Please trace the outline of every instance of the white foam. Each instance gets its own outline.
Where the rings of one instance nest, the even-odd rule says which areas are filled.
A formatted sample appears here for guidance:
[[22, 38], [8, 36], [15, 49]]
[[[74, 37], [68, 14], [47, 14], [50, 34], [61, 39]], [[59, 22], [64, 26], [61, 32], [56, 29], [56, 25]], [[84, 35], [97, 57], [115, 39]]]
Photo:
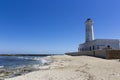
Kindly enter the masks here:
[[0, 68], [4, 68], [4, 66], [0, 66]]
[[28, 59], [40, 61], [41, 63], [41, 65], [47, 65], [51, 62], [45, 59], [40, 57], [17, 57], [19, 58], [28, 60]]

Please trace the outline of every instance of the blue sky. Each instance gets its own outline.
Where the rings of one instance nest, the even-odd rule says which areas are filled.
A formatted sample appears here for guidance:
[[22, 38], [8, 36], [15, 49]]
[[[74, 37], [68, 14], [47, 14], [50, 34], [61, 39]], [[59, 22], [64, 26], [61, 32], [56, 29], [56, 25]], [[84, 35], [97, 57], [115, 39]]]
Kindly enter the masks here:
[[8, 53], [6, 52], [15, 53], [61, 53], [73, 51], [77, 51], [78, 46], [79, 44], [84, 42], [85, 40], [85, 28], [84, 23], [86, 19], [90, 17], [94, 22], [94, 26], [95, 38], [106, 38], [110, 39], [111, 38], [116, 39], [120, 39], [120, 0], [0, 0], [0, 52], [3, 53]]

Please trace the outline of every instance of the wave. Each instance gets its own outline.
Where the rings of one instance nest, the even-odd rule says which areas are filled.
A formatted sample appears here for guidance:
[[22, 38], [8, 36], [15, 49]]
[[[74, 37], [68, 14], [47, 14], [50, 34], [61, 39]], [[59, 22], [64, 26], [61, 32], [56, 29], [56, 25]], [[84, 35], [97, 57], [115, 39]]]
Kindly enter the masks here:
[[4, 66], [0, 66], [0, 70], [2, 68], [4, 68]]
[[[32, 60], [39, 61], [40, 63], [40, 65], [47, 65], [51, 62], [47, 60], [42, 58], [43, 57], [23, 57], [25, 56], [21, 57], [21, 56], [17, 58], [21, 59]], [[38, 65], [37, 64], [37, 66], [38, 66]]]
[[30, 57], [18, 57], [16, 58], [23, 59], [30, 60], [34, 60], [34, 58]]

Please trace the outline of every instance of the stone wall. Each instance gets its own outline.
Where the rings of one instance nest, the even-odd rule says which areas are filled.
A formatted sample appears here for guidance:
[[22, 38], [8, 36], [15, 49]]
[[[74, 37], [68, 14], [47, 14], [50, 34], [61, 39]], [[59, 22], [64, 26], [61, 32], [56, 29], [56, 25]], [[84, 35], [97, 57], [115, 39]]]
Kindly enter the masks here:
[[93, 56], [102, 58], [111, 59], [120, 59], [120, 50], [113, 50], [109, 49], [107, 50], [101, 50], [89, 51], [77, 52], [65, 53], [66, 55], [77, 56], [85, 55], [89, 56]]
[[107, 59], [120, 59], [120, 50], [107, 50], [106, 53], [107, 53], [106, 56]]
[[71, 52], [65, 53], [66, 55], [77, 56], [85, 55], [89, 56], [93, 56], [93, 51], [84, 51], [82, 52]]
[[95, 55], [93, 56], [97, 57], [106, 58], [106, 53], [107, 55], [106, 50], [96, 50], [95, 53]]

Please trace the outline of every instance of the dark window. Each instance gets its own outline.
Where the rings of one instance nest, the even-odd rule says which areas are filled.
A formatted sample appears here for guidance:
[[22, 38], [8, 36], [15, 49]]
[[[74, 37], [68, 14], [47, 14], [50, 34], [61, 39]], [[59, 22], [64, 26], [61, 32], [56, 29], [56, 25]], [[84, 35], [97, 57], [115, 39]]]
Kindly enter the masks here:
[[110, 48], [110, 45], [108, 45], [107, 48]]
[[97, 46], [97, 49], [99, 49], [99, 46]]
[[90, 47], [90, 52], [91, 50], [91, 45]]
[[95, 47], [93, 45], [93, 50], [95, 50]]

